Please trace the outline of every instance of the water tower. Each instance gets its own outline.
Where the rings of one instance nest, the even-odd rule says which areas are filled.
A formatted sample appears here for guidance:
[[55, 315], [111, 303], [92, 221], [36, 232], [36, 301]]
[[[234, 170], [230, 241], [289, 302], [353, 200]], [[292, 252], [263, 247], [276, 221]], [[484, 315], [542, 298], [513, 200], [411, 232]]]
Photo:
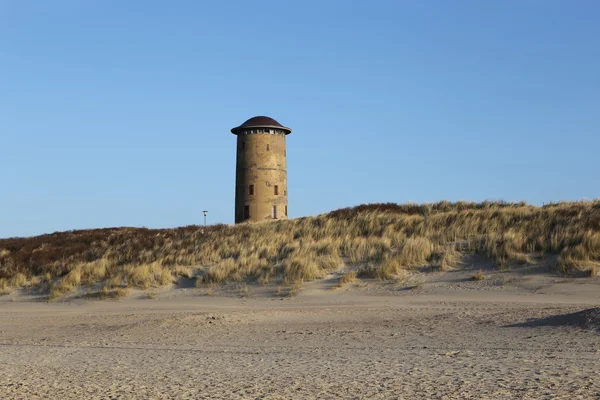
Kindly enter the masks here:
[[275, 220], [288, 219], [288, 203], [286, 159], [286, 135], [291, 134], [291, 129], [281, 125], [274, 119], [264, 116], [258, 116], [249, 119], [241, 125], [232, 129], [231, 132], [237, 136], [236, 183], [235, 208], [235, 222]]

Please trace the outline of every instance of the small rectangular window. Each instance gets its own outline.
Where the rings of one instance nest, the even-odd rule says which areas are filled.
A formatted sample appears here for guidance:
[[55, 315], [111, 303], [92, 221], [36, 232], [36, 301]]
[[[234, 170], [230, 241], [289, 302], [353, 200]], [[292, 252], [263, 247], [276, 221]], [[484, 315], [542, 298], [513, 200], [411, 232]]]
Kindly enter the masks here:
[[254, 185], [249, 185], [249, 195], [254, 195]]
[[250, 217], [250, 210], [248, 205], [247, 205], [245, 206], [244, 207], [244, 219], [249, 219]]
[[285, 209], [285, 216], [289, 215], [288, 214], [288, 207], [286, 204]]
[[278, 191], [278, 185], [274, 185], [274, 195], [278, 195], [279, 194]]
[[272, 217], [273, 219], [277, 219], [277, 206], [273, 205], [275, 206], [272, 206]]
[[266, 146], [266, 150], [269, 151], [270, 149], [270, 147], [268, 143]]

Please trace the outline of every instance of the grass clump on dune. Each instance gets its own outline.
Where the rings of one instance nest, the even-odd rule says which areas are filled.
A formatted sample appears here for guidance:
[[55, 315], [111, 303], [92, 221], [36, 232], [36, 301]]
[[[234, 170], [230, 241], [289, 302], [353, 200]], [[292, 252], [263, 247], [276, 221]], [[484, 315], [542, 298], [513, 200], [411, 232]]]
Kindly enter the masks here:
[[563, 249], [560, 254], [558, 261], [559, 268], [563, 272], [567, 272], [573, 269], [581, 270], [586, 272], [591, 276], [595, 276], [600, 268], [600, 232], [590, 230], [585, 232], [577, 242]]
[[341, 288], [348, 284], [354, 283], [357, 281], [357, 277], [356, 272], [352, 271], [344, 274], [339, 278], [337, 283], [334, 287]]
[[508, 268], [512, 265], [529, 262], [534, 258], [552, 254], [557, 256], [557, 269], [563, 273], [581, 272], [593, 276], [600, 266], [600, 201], [549, 204], [541, 207], [520, 203], [486, 202], [481, 203], [443, 202], [432, 204], [373, 204], [338, 210], [319, 216], [257, 224], [219, 225], [208, 227], [191, 226], [174, 229], [116, 228], [65, 232], [28, 238], [0, 239], [0, 289], [47, 285], [51, 297], [60, 297], [78, 287], [117, 281], [119, 287], [137, 287], [145, 289], [171, 284], [177, 276], [195, 277], [200, 285], [242, 281], [289, 286], [321, 278], [347, 264], [356, 266], [358, 276], [385, 279], [397, 279], [411, 269], [429, 266], [444, 270], [456, 269], [465, 253], [479, 253], [494, 261], [501, 268]]
[[5, 278], [0, 278], [0, 296], [3, 295], [9, 294], [11, 292], [9, 287], [8, 282]]
[[[95, 299], [102, 300], [107, 299], [118, 300], [127, 297], [128, 293], [129, 293], [127, 289], [121, 288], [112, 289], [105, 287], [100, 290], [95, 292], [88, 293], [84, 294], [87, 299]], [[151, 298], [150, 296], [147, 298]]]
[[485, 279], [485, 274], [484, 276], [483, 271], [480, 270], [472, 276], [472, 280], [476, 281], [480, 281]]

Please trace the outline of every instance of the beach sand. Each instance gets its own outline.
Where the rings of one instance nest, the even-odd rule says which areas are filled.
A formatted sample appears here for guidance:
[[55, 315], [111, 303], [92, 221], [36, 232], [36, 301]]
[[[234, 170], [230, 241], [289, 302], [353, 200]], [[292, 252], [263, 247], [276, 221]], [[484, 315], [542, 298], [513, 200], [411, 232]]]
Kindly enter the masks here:
[[285, 299], [247, 289], [245, 298], [225, 289], [206, 295], [206, 290], [191, 288], [162, 290], [149, 299], [141, 292], [131, 292], [129, 297], [120, 301], [72, 300], [47, 304], [34, 296], [19, 294], [0, 297], [0, 399], [432, 399], [600, 399], [600, 326], [596, 308], [600, 306], [600, 285], [597, 279], [558, 279], [554, 277], [497, 275], [482, 282], [471, 282], [466, 275], [428, 274], [426, 280], [398, 285], [373, 282], [333, 291], [325, 281], [306, 284], [297, 296]]

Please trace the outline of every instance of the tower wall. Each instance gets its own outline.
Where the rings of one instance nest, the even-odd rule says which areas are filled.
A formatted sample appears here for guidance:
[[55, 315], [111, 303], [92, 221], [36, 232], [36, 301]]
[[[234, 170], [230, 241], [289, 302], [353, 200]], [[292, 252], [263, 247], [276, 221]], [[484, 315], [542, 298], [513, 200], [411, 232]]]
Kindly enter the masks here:
[[[246, 133], [258, 131], [254, 129], [246, 132], [237, 133], [236, 189], [235, 212], [235, 222], [252, 221], [261, 221], [277, 219], [287, 219], [287, 207], [288, 203], [286, 157], [286, 136], [283, 131], [265, 129], [266, 132], [280, 132], [278, 133]], [[276, 207], [275, 214], [272, 206]]]

